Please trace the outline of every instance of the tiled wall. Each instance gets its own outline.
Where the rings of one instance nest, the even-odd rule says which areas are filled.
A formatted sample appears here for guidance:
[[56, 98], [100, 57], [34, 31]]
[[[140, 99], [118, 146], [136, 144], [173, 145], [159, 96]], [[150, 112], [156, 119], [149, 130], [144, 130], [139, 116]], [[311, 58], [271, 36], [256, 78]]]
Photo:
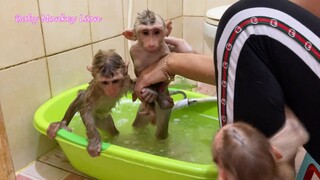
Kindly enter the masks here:
[[[173, 19], [173, 31], [171, 35], [186, 39], [198, 52], [203, 52], [202, 23], [205, 10], [216, 5], [226, 4], [226, 1], [218, 0], [140, 0], [67, 0], [63, 1], [51, 0], [3, 0], [1, 5], [0, 28], [1, 49], [0, 66], [0, 99], [14, 165], [16, 171], [24, 167], [52, 148], [57, 145], [54, 140], [50, 140], [45, 136], [39, 134], [33, 126], [33, 114], [39, 106], [52, 97], [69, 88], [88, 82], [91, 78], [85, 67], [91, 63], [92, 56], [100, 49], [115, 49], [124, 59], [128, 60], [127, 49], [127, 41], [121, 36], [121, 32], [128, 26], [128, 12], [130, 12], [129, 5], [132, 1], [132, 13], [133, 17], [138, 11], [148, 8], [161, 14], [164, 19]], [[78, 19], [73, 23], [65, 22], [37, 22], [31, 23], [29, 19], [24, 22], [19, 22], [18, 15], [23, 16], [41, 17], [46, 15], [53, 16], [73, 16]], [[79, 18], [86, 15], [102, 17], [102, 21], [93, 23], [80, 22]], [[192, 25], [195, 29], [188, 29]]]
[[183, 17], [184, 15], [183, 24], [183, 38], [189, 42], [196, 51], [201, 52], [208, 55], [212, 55], [212, 49], [210, 49], [207, 45], [204, 40], [203, 33], [203, 24], [204, 20], [205, 12], [210, 9], [216, 7], [229, 4], [232, 4], [238, 0], [183, 0]]

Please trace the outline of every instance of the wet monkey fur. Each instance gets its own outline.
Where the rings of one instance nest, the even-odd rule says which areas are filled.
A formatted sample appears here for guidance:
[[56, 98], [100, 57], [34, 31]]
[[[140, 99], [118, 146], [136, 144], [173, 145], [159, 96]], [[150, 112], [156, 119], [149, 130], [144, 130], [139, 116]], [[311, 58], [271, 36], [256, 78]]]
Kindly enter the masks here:
[[92, 65], [86, 68], [92, 73], [93, 78], [86, 90], [80, 90], [75, 100], [70, 105], [61, 121], [51, 123], [47, 130], [47, 135], [51, 138], [55, 138], [58, 130], [62, 128], [71, 131], [71, 130], [68, 126], [73, 117], [76, 112], [79, 112], [85, 126], [88, 139], [87, 151], [92, 157], [99, 156], [101, 149], [101, 138], [98, 129], [106, 132], [113, 137], [119, 134], [119, 132], [115, 126], [111, 114], [111, 110], [116, 104], [120, 98], [128, 92], [132, 90], [133, 84], [128, 74], [128, 66], [114, 50], [103, 51], [101, 50], [94, 56]]
[[[170, 21], [164, 22], [161, 16], [149, 10], [146, 10], [138, 14], [133, 29], [126, 29], [123, 33], [126, 39], [137, 42], [130, 47], [130, 55], [134, 65], [135, 75], [138, 77], [145, 68], [166, 56], [170, 56], [170, 50], [168, 46], [164, 41], [165, 36], [169, 35], [172, 29], [172, 22]], [[140, 127], [145, 125], [150, 122], [154, 123], [157, 127], [155, 136], [160, 139], [165, 139], [168, 135], [168, 125], [171, 109], [174, 104], [172, 99], [169, 95], [169, 92], [167, 88], [170, 81], [166, 82], [162, 82], [145, 88], [142, 94], [144, 100], [140, 106], [133, 125], [135, 127]]]

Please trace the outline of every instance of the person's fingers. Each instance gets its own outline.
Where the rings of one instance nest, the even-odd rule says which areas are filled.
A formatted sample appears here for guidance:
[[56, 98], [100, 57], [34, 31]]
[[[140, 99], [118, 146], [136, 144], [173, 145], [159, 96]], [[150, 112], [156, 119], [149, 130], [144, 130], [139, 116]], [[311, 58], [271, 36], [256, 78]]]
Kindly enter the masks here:
[[179, 43], [179, 39], [174, 37], [168, 36], [170, 37], [165, 37], [164, 40], [167, 44], [174, 46], [177, 46]]
[[165, 37], [164, 41], [167, 43], [170, 49], [170, 51], [174, 52], [183, 53], [192, 53], [193, 51], [192, 46], [188, 44], [185, 40], [173, 37], [168, 36], [170, 37]]

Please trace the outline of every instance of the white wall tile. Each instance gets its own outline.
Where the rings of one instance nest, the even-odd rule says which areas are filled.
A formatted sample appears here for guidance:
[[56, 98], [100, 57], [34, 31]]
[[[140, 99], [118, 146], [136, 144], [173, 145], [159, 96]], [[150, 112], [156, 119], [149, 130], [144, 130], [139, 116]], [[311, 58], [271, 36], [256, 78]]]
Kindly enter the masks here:
[[93, 56], [92, 53], [91, 45], [89, 45], [62, 53], [48, 57], [48, 65], [51, 85], [52, 93], [53, 97], [54, 96], [66, 90], [82, 84], [87, 83], [91, 80], [91, 74], [87, 71], [86, 66], [91, 64]]
[[49, 55], [81, 46], [87, 44], [91, 42], [90, 31], [90, 26], [88, 22], [83, 22], [84, 17], [89, 14], [88, 9], [88, 4], [86, 0], [70, 0], [66, 1], [48, 0], [39, 0], [40, 14], [44, 16], [53, 16], [58, 17], [67, 16], [77, 18], [74, 22], [70, 21], [64, 22], [53, 22], [47, 21], [42, 23], [44, 38], [45, 42], [46, 52]]
[[183, 15], [186, 16], [203, 16], [205, 11], [205, 0], [183, 0]]
[[[134, 28], [133, 27], [137, 14], [138, 13], [142, 11], [147, 9], [148, 7], [148, 0], [132, 0], [131, 2], [131, 6], [129, 3], [130, 0], [123, 0], [124, 4], [124, 29], [130, 28]], [[130, 12], [132, 13], [129, 13]]]
[[168, 17], [166, 18], [170, 19], [179, 17], [183, 15], [183, 0], [167, 0]]
[[123, 15], [122, 1], [108, 0], [90, 0], [89, 3], [89, 7], [90, 15], [93, 16], [98, 16], [103, 18], [101, 22], [91, 23], [92, 39], [93, 42], [95, 42], [103, 39], [112, 37], [121, 34], [124, 28]]
[[203, 43], [204, 39], [203, 34], [203, 24], [204, 18], [202, 17], [184, 17], [183, 22], [183, 39], [185, 39], [193, 48], [195, 50], [202, 54], [203, 51]]
[[171, 36], [179, 38], [182, 38], [183, 36], [183, 17], [178, 18], [172, 19], [172, 27], [173, 27], [172, 31], [170, 35]]
[[14, 1], [6, 0], [1, 1], [0, 14], [0, 22], [1, 26], [0, 31], [0, 37], [1, 41], [0, 45], [1, 53], [0, 68], [2, 68], [24, 62], [44, 56], [44, 49], [42, 36], [40, 22], [36, 22], [35, 21], [33, 25], [31, 20], [28, 20], [21, 22], [21, 18], [17, 18], [21, 16], [27, 17], [30, 16], [37, 18], [39, 14], [36, 0], [23, 1], [25, 0]]
[[165, 0], [148, 0], [148, 9], [153, 11], [158, 14], [165, 20], [166, 20], [168, 16], [167, 11], [167, 1]]
[[37, 153], [44, 153], [53, 147], [56, 143], [48, 141], [40, 146], [39, 145], [41, 137], [33, 125], [33, 119], [36, 109], [42, 104], [50, 98], [50, 91], [48, 79], [48, 71], [47, 73], [45, 58], [39, 60], [30, 62], [19, 66], [0, 71], [0, 93], [1, 102], [10, 148], [14, 166], [16, 170], [20, 169], [36, 159], [40, 155]]

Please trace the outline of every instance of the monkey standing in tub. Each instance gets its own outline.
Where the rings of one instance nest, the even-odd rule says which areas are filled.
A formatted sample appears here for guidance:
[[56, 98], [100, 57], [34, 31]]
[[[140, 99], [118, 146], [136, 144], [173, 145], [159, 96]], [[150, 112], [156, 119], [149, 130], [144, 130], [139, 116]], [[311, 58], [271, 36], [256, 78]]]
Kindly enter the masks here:
[[[150, 10], [146, 10], [138, 14], [133, 29], [128, 29], [123, 32], [123, 34], [128, 40], [137, 41], [130, 49], [130, 56], [133, 61], [135, 74], [138, 77], [143, 70], [150, 65], [158, 61], [162, 58], [170, 55], [170, 50], [168, 46], [164, 41], [164, 37], [169, 35], [172, 29], [171, 21], [166, 22], [157, 14]], [[160, 139], [166, 139], [168, 135], [168, 126], [171, 110], [174, 104], [167, 88], [169, 83], [173, 78], [164, 71], [164, 72], [168, 77], [168, 81], [156, 84], [144, 89], [142, 93], [144, 100], [141, 104], [133, 124], [134, 127], [141, 127], [150, 122], [157, 125], [155, 136]]]
[[87, 147], [87, 151], [92, 157], [99, 156], [101, 149], [101, 138], [97, 129], [98, 128], [109, 133], [111, 136], [115, 136], [119, 134], [119, 132], [115, 126], [111, 114], [111, 110], [116, 104], [121, 97], [133, 88], [133, 84], [128, 74], [128, 67], [117, 53], [113, 50], [104, 51], [100, 50], [93, 58], [92, 66], [86, 68], [91, 72], [93, 79], [86, 90], [80, 90], [76, 98], [68, 108], [62, 120], [58, 122], [54, 122], [50, 124], [47, 130], [47, 134], [51, 139], [55, 138], [58, 130], [62, 128], [71, 131], [71, 129], [67, 127], [76, 112], [79, 111], [84, 124], [86, 128], [86, 133], [89, 141]]

